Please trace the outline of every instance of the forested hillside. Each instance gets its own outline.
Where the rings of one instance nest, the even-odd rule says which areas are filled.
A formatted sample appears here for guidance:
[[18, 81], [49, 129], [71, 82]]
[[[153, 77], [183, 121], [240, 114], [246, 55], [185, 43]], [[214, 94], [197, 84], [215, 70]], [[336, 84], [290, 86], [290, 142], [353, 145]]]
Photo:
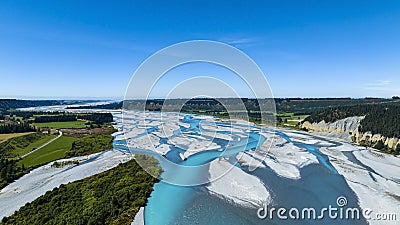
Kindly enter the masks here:
[[7, 99], [0, 99], [0, 110], [6, 110], [20, 108], [28, 107], [43, 106], [47, 106], [63, 104], [64, 101], [58, 100], [27, 100]]
[[[232, 108], [238, 107], [238, 103], [243, 104], [249, 113], [259, 111], [259, 104], [258, 100], [249, 98], [235, 99], [224, 98], [219, 100], [208, 98], [198, 98], [194, 99], [171, 99], [167, 100], [163, 99], [133, 100], [127, 100], [119, 102], [102, 105], [90, 106], [71, 107], [71, 108], [86, 109], [120, 109], [123, 107], [129, 109], [143, 109], [146, 103], [145, 109], [152, 111], [168, 110], [173, 111], [182, 110], [182, 112], [221, 112], [226, 111], [225, 107]], [[290, 112], [296, 114], [311, 114], [330, 107], [347, 106], [370, 104], [377, 104], [398, 102], [398, 99], [368, 98], [361, 99], [341, 98], [276, 98], [274, 99], [262, 99], [261, 105], [262, 104], [276, 105], [276, 113], [283, 113]], [[218, 101], [223, 101], [223, 105], [222, 103]]]
[[11, 109], [23, 108], [30, 107], [44, 106], [61, 105], [76, 104], [84, 102], [88, 102], [89, 101], [73, 100], [29, 100], [9, 99], [0, 99], [0, 112], [5, 111]]
[[323, 121], [328, 122], [333, 122], [337, 120], [342, 119], [353, 116], [365, 116], [365, 119], [362, 120], [359, 129], [360, 132], [365, 132], [369, 131], [373, 134], [381, 134], [387, 137], [393, 137], [400, 138], [400, 104], [370, 104], [366, 105], [344, 106], [328, 108], [319, 112], [314, 113], [305, 120], [311, 123]]
[[27, 135], [10, 139], [4, 142], [0, 143], [0, 189], [12, 182], [23, 175], [29, 171], [23, 166], [21, 167], [17, 165], [18, 159], [18, 155], [15, 154], [15, 150], [19, 149], [28, 148], [29, 144], [45, 136], [45, 134], [39, 133], [33, 133]]
[[[140, 207], [144, 207], [148, 198], [153, 189], [153, 184], [158, 180], [146, 172], [133, 160], [126, 163], [121, 164], [115, 168], [97, 175], [82, 180], [67, 184], [48, 192], [31, 203], [28, 203], [10, 217], [4, 217], [1, 224], [8, 224], [12, 225], [23, 224], [37, 225], [48, 224], [68, 224], [75, 225], [98, 224], [130, 224]], [[158, 162], [153, 158], [148, 158], [146, 161], [160, 173], [161, 169], [158, 166]]]

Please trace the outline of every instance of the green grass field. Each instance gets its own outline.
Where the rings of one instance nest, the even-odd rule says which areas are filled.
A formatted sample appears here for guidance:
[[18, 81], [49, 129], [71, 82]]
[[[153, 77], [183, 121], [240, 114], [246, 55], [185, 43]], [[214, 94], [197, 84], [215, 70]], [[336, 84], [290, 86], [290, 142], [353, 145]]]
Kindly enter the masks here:
[[57, 122], [36, 123], [31, 124], [34, 126], [40, 127], [44, 127], [56, 129], [60, 129], [75, 128], [84, 128], [87, 126], [85, 125], [87, 121], [79, 120], [77, 121]]
[[9, 139], [16, 137], [27, 135], [35, 132], [25, 132], [23, 133], [18, 133], [4, 134], [0, 134], [0, 143], [7, 141]]
[[294, 115], [294, 113], [292, 112], [287, 112], [285, 113], [280, 113], [275, 115], [278, 117], [282, 120], [282, 123], [279, 125], [294, 127], [298, 126], [299, 122], [302, 121], [310, 115]]
[[21, 156], [33, 150], [34, 149], [39, 147], [56, 137], [56, 135], [43, 135], [43, 137], [38, 140], [31, 143], [26, 147], [24, 148], [17, 147], [16, 149], [12, 151], [12, 154], [16, 155]]
[[77, 138], [72, 137], [68, 136], [63, 136], [41, 149], [27, 156], [18, 162], [17, 164], [21, 166], [23, 165], [28, 168], [29, 167], [34, 167], [38, 165], [44, 164], [55, 160], [60, 159], [65, 157], [65, 153], [71, 148], [72, 144]]
[[310, 115], [296, 115], [295, 117], [294, 113], [279, 113], [281, 114], [276, 114], [277, 117], [281, 117], [282, 119], [293, 120], [303, 120], [309, 116]]

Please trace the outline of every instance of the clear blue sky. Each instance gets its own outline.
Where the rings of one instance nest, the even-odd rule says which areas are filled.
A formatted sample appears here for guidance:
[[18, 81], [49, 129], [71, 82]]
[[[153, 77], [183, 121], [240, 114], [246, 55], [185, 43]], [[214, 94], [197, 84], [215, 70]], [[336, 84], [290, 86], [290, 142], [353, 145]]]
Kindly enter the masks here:
[[218, 40], [233, 45], [248, 54], [263, 70], [276, 97], [363, 97], [367, 96], [388, 97], [400, 94], [400, 1], [343, 1], [339, 0], [327, 1], [213, 1], [69, 1], [10, 1], [0, 1], [0, 97], [35, 98], [122, 98], [131, 76], [140, 63], [156, 51], [175, 43], [196, 39]]

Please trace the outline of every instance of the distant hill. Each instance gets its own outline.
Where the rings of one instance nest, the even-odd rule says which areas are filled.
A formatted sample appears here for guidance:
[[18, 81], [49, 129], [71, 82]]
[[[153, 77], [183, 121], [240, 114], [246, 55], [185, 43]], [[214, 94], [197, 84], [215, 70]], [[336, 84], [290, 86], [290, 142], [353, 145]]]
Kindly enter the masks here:
[[83, 102], [84, 101], [74, 100], [28, 100], [8, 99], [0, 99], [0, 112], [5, 111], [11, 109], [23, 108], [28, 107], [48, 106], [57, 105], [63, 105], [74, 104]]
[[[183, 110], [184, 111], [220, 111], [225, 111], [224, 106], [232, 107], [239, 102], [237, 98], [223, 98], [219, 100], [223, 103], [211, 98], [199, 98], [195, 99], [171, 99], [167, 100], [163, 99], [135, 100], [127, 100], [119, 102], [101, 105], [91, 106], [72, 107], [70, 108], [89, 109], [120, 109], [123, 107], [129, 109], [143, 109], [144, 104], [146, 104], [146, 109], [152, 111], [159, 111], [162, 109], [167, 109], [173, 111]], [[298, 114], [310, 114], [327, 108], [339, 106], [348, 106], [370, 104], [395, 103], [400, 101], [397, 99], [371, 98], [356, 99], [346, 98], [277, 98], [273, 99], [262, 99], [262, 104], [275, 104], [277, 113], [292, 112]], [[248, 111], [259, 111], [259, 103], [256, 99], [246, 98], [241, 98], [240, 100], [245, 106]]]
[[96, 105], [77, 106], [66, 107], [68, 108], [66, 109], [121, 109], [123, 105], [123, 104], [122, 100], [121, 102], [115, 102], [106, 104]]

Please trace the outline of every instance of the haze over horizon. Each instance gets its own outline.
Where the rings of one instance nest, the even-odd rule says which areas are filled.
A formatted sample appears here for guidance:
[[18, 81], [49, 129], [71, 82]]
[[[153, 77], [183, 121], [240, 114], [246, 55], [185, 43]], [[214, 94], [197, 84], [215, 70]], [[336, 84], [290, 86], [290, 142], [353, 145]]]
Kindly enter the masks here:
[[[266, 76], [275, 97], [350, 97], [354, 98], [375, 97], [389, 98], [400, 95], [399, 64], [400, 54], [400, 1], [373, 2], [359, 1], [264, 1], [248, 3], [236, 1], [229, 4], [194, 1], [189, 3], [176, 1], [142, 2], [122, 1], [117, 4], [101, 2], [92, 3], [76, 1], [62, 1], [55, 3], [51, 1], [2, 1], [0, 5], [0, 98], [45, 99], [122, 99], [131, 76], [143, 61], [157, 51], [170, 45], [189, 40], [216, 40], [232, 45], [250, 56], [260, 67]], [[228, 81], [244, 98], [249, 93], [234, 78], [232, 73], [208, 66], [188, 67], [171, 71], [171, 76], [159, 85], [160, 92], [167, 90], [170, 83], [189, 76], [210, 75]], [[188, 92], [182, 91], [181, 96], [185, 97]], [[155, 93], [154, 98], [162, 94]]]

